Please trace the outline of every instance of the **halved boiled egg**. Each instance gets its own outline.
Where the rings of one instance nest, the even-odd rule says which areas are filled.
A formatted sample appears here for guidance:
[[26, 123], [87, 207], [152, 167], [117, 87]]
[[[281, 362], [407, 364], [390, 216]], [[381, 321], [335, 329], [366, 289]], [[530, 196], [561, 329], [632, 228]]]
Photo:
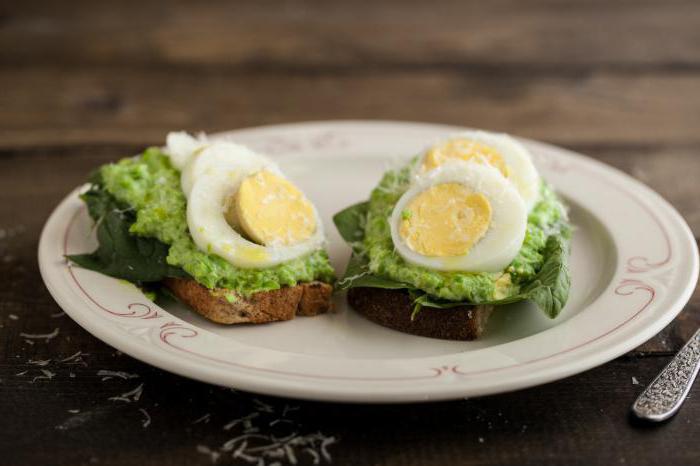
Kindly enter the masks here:
[[520, 143], [506, 134], [493, 133], [482, 131], [466, 131], [454, 135], [428, 148], [423, 155], [415, 173], [422, 174], [434, 169], [451, 160], [471, 161], [492, 166], [499, 170], [503, 176], [513, 183], [525, 202], [528, 211], [535, 205], [539, 197], [540, 187], [540, 178], [531, 158], [529, 151]]
[[273, 266], [307, 254], [321, 247], [324, 241], [323, 227], [318, 213], [313, 205], [295, 185], [281, 175], [278, 171], [260, 167], [248, 170], [243, 167], [239, 170], [208, 170], [199, 174], [192, 185], [187, 204], [187, 220], [191, 236], [200, 250], [218, 255], [233, 265], [243, 268], [263, 268]]
[[490, 165], [456, 159], [447, 161], [417, 177], [411, 187], [404, 193], [395, 206], [390, 219], [391, 237], [397, 252], [409, 263], [439, 271], [489, 272], [500, 272], [508, 266], [519, 252], [525, 236], [528, 212], [525, 202], [512, 183], [508, 181], [498, 169]]

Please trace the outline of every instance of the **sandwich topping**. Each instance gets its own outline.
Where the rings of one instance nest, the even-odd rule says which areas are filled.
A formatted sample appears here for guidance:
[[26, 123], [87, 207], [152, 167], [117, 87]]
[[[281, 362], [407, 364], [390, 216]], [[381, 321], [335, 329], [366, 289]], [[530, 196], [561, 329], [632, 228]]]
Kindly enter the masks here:
[[499, 272], [509, 265], [522, 247], [527, 225], [527, 211], [524, 203], [518, 192], [499, 170], [489, 165], [452, 159], [431, 171], [418, 176], [399, 199], [393, 209], [390, 225], [393, 245], [400, 256], [408, 263], [438, 271], [484, 272]]
[[531, 299], [550, 317], [556, 316], [566, 302], [570, 282], [567, 263], [570, 228], [565, 207], [548, 184], [541, 180], [527, 149], [517, 141], [506, 135], [479, 131], [467, 131], [442, 140], [427, 149], [402, 168], [387, 171], [367, 202], [348, 207], [333, 218], [341, 234], [353, 249], [353, 256], [344, 276], [339, 283], [340, 288], [369, 287], [407, 290], [417, 308], [424, 306], [447, 308], [458, 305], [506, 303]]
[[458, 137], [438, 144], [427, 150], [422, 163], [422, 170], [428, 171], [436, 168], [449, 160], [461, 160], [487, 164], [496, 168], [502, 173], [504, 177], [508, 177], [510, 171], [500, 152], [494, 148], [483, 143], [464, 137]]
[[[217, 255], [236, 267], [260, 269], [277, 265], [307, 255], [323, 246], [324, 234], [318, 213], [313, 205], [290, 180], [286, 179], [277, 165], [262, 155], [256, 153], [245, 147], [226, 141], [210, 141], [208, 145], [191, 153], [189, 159], [184, 161], [181, 180], [182, 190], [187, 197], [187, 222], [192, 239], [201, 251]], [[177, 148], [169, 148], [169, 152], [178, 153]], [[179, 161], [183, 163], [181, 153]]]
[[227, 210], [227, 218], [232, 225], [241, 229], [246, 235], [258, 244], [267, 245], [279, 244], [286, 246], [294, 245], [309, 240], [317, 230], [317, 222], [314, 208], [311, 203], [295, 185], [279, 176], [267, 170], [262, 170], [244, 179]]
[[427, 189], [413, 198], [401, 212], [400, 236], [410, 250], [425, 256], [452, 257], [467, 254], [475, 243], [485, 235], [491, 222], [492, 208], [487, 198], [482, 193], [475, 193], [465, 186], [457, 183], [443, 183]]
[[448, 162], [458, 160], [490, 166], [496, 168], [503, 176], [509, 180], [518, 191], [530, 212], [539, 199], [541, 181], [527, 149], [517, 141], [505, 134], [492, 133], [483, 131], [466, 131], [448, 138], [428, 148], [422, 155], [415, 174], [419, 175], [435, 169]]
[[[293, 255], [282, 247], [266, 246], [241, 236], [249, 234], [242, 229], [240, 234], [227, 222], [226, 209], [232, 205], [237, 186], [247, 177], [251, 170], [256, 173], [264, 169], [276, 174], [278, 169], [267, 159], [252, 156], [236, 145], [222, 148], [203, 139], [188, 138], [180, 133], [175, 139], [188, 147], [180, 147], [179, 158], [156, 148], [147, 149], [143, 154], [101, 167], [92, 181], [92, 187], [84, 197], [93, 218], [103, 227], [118, 228], [113, 223], [119, 221], [135, 242], [140, 238], [155, 240], [164, 251], [162, 260], [169, 267], [164, 276], [186, 276], [209, 288], [222, 288], [235, 290], [243, 296], [317, 280], [330, 283], [334, 281], [334, 271], [322, 246], [323, 240]], [[80, 265], [115, 276], [136, 281], [159, 281], [163, 273], [145, 274], [141, 267], [129, 265], [133, 252], [116, 250], [98, 261], [83, 261]], [[241, 239], [229, 251], [248, 267], [239, 266], [213, 250], [226, 246], [212, 237], [216, 228], [220, 228], [230, 235], [237, 234]], [[188, 220], [190, 201], [195, 198], [200, 199], [204, 214], [214, 219], [191, 225]], [[211, 239], [199, 245], [193, 239], [200, 226]], [[121, 272], [104, 262], [111, 257], [126, 263]], [[105, 205], [113, 205], [114, 215], [108, 213], [110, 222], [103, 222]], [[220, 161], [236, 158], [236, 168], [222, 166]], [[320, 222], [312, 235], [323, 234]], [[114, 247], [120, 248], [123, 241], [114, 241]], [[140, 247], [139, 254], [152, 254]], [[290, 247], [307, 244], [303, 241]], [[133, 278], [126, 271], [135, 272]]]

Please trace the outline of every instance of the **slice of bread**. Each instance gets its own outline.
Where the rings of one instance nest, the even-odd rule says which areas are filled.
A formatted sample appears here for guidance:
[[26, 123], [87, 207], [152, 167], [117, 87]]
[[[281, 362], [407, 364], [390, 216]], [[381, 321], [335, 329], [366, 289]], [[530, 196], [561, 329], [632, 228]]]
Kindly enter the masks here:
[[300, 283], [295, 286], [283, 288], [276, 290], [255, 293], [246, 298], [234, 292], [235, 299], [230, 300], [225, 297], [231, 295], [231, 290], [215, 289], [211, 290], [190, 279], [168, 278], [163, 283], [178, 299], [203, 316], [215, 322], [225, 324], [256, 323], [263, 323], [293, 319], [296, 315], [313, 316], [329, 311], [332, 306], [331, 297], [333, 289], [331, 285], [321, 282]]
[[493, 309], [491, 305], [467, 306], [462, 306], [446, 309], [442, 309], [423, 307], [412, 321], [411, 317], [413, 306], [412, 301], [407, 291], [359, 287], [348, 290], [347, 298], [350, 305], [357, 311], [369, 319], [381, 325], [403, 332], [421, 336], [443, 339], [456, 340], [473, 340], [479, 338], [485, 329], [487, 321]]

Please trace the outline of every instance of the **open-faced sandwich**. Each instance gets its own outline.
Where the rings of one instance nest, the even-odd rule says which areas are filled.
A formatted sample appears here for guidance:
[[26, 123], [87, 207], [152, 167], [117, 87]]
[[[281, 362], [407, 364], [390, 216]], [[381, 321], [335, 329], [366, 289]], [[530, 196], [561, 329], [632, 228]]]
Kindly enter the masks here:
[[185, 133], [170, 133], [165, 149], [149, 148], [140, 155], [101, 167], [91, 178], [89, 188], [82, 196], [96, 225], [99, 247], [95, 252], [68, 257], [77, 265], [132, 282], [146, 288], [156, 285], [164, 288], [199, 313], [213, 321], [226, 324], [266, 322], [291, 319], [296, 315], [316, 315], [330, 309], [334, 273], [324, 249], [325, 238], [319, 214], [313, 204], [280, 170], [269, 158], [232, 142], [194, 138]]
[[556, 317], [568, 298], [570, 280], [567, 262], [571, 230], [565, 207], [549, 185], [540, 179], [527, 148], [505, 134], [470, 131], [449, 137], [428, 148], [402, 168], [388, 171], [371, 194], [369, 201], [354, 205], [337, 214], [334, 221], [342, 237], [351, 245], [353, 252], [344, 277], [338, 283], [339, 288], [348, 290], [348, 301], [353, 308], [375, 322], [404, 332], [438, 338], [468, 340], [479, 338], [494, 306], [528, 300], [533, 302], [550, 318]]

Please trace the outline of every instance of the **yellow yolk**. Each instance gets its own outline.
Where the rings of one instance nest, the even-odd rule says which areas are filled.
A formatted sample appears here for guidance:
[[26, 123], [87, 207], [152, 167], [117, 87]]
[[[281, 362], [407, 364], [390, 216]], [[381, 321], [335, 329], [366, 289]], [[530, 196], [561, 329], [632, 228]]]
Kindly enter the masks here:
[[483, 194], [475, 193], [465, 186], [457, 183], [444, 183], [429, 188], [412, 199], [402, 212], [402, 218], [399, 233], [408, 247], [415, 252], [426, 256], [447, 257], [464, 255], [485, 235], [491, 222], [492, 211], [489, 201]]
[[316, 224], [314, 210], [311, 203], [307, 200], [301, 191], [288, 181], [266, 170], [263, 170], [244, 179], [226, 213], [226, 217], [230, 224], [239, 229], [254, 242], [264, 245], [278, 244], [283, 245], [292, 245], [309, 239], [316, 230]]
[[424, 171], [428, 171], [436, 168], [451, 159], [457, 159], [467, 161], [473, 161], [490, 165], [498, 169], [505, 177], [509, 177], [509, 170], [501, 154], [496, 150], [491, 147], [478, 142], [462, 138], [452, 139], [432, 147], [425, 155], [422, 166]]
[[510, 273], [505, 273], [495, 281], [494, 299], [502, 299], [508, 296], [508, 292], [512, 286], [512, 281]]

